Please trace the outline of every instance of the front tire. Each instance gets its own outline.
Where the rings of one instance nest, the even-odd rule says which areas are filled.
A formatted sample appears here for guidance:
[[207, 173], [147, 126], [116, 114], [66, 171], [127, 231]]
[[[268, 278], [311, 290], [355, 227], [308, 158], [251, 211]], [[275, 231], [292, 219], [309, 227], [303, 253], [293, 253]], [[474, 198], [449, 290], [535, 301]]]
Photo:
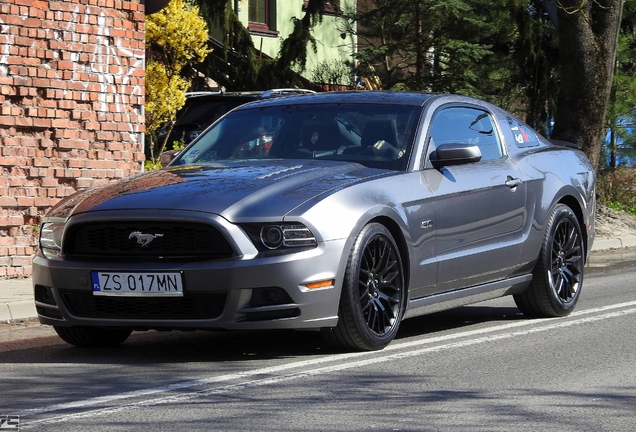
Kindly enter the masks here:
[[54, 329], [60, 338], [69, 344], [81, 347], [112, 347], [117, 346], [124, 342], [131, 334], [132, 330], [125, 329], [98, 327], [74, 326], [66, 327], [54, 326]]
[[568, 206], [559, 203], [551, 213], [538, 261], [533, 271], [533, 280], [531, 286], [522, 293], [514, 296], [515, 303], [524, 315], [535, 317], [559, 317], [568, 315], [572, 312], [580, 296], [583, 283], [584, 267], [584, 245], [580, 226], [577, 217]]
[[381, 224], [371, 223], [363, 228], [356, 240], [348, 261], [343, 284], [337, 326], [322, 331], [323, 336], [328, 342], [341, 348], [352, 350], [378, 350], [387, 346], [395, 338], [404, 313], [406, 298], [403, 266], [397, 245], [388, 229]]

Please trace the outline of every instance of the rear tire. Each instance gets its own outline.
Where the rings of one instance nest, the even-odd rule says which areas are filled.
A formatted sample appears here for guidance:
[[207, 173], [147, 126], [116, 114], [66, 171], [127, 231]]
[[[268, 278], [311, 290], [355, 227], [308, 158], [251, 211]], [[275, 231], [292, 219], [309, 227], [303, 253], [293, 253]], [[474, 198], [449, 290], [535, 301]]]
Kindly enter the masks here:
[[124, 342], [131, 334], [132, 330], [114, 328], [98, 327], [74, 326], [68, 327], [54, 326], [55, 331], [61, 339], [70, 344], [81, 347], [112, 347], [117, 346]]
[[568, 315], [572, 312], [580, 296], [583, 283], [584, 267], [584, 245], [580, 226], [576, 216], [568, 206], [559, 203], [551, 213], [538, 261], [533, 271], [533, 278], [531, 286], [522, 293], [514, 296], [515, 303], [524, 315], [534, 317], [559, 317]]
[[395, 337], [404, 313], [406, 299], [404, 285], [404, 271], [398, 247], [387, 228], [377, 223], [371, 223], [363, 228], [356, 240], [348, 261], [343, 284], [338, 316], [340, 316], [336, 327], [322, 330], [322, 335], [325, 340], [335, 346], [349, 350], [379, 350], [387, 346]]

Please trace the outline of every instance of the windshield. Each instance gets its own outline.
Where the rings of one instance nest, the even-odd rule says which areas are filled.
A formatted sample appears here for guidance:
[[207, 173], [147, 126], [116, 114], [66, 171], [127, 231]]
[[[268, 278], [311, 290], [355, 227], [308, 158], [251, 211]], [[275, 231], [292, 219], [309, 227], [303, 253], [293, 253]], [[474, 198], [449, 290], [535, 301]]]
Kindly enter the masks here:
[[420, 111], [420, 107], [394, 105], [345, 104], [319, 105], [292, 105], [245, 109], [230, 113], [209, 129], [187, 148], [182, 153], [171, 165], [198, 164], [216, 164], [231, 160], [288, 159], [320, 159], [356, 162], [369, 167], [405, 171], [408, 164]]

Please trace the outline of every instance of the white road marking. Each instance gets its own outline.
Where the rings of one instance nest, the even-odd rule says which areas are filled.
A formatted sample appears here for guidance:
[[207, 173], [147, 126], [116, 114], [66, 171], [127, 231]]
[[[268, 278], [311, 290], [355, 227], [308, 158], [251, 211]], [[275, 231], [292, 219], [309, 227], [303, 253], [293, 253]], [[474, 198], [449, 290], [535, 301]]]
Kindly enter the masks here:
[[[250, 388], [261, 387], [306, 377], [319, 375], [447, 350], [459, 348], [582, 324], [591, 323], [636, 313], [636, 301], [633, 301], [576, 312], [567, 317], [554, 320], [527, 320], [420, 340], [392, 344], [381, 351], [338, 354], [242, 372], [211, 377], [164, 386], [31, 409], [15, 413], [23, 418], [31, 416], [73, 409], [86, 409], [96, 406], [113, 403], [121, 400], [146, 396], [143, 401], [135, 402], [103, 408], [98, 408], [79, 413], [66, 414], [39, 420], [28, 421], [21, 424], [21, 429], [29, 429], [37, 426], [64, 422], [76, 419], [96, 417], [121, 411], [172, 403], [179, 403], [198, 398], [235, 392]], [[253, 377], [257, 378], [248, 381], [211, 388], [164, 396], [163, 394], [178, 390]], [[269, 374], [294, 369], [311, 367], [329, 362], [336, 364], [272, 377]], [[426, 345], [446, 342], [461, 338], [471, 339], [431, 346]], [[505, 333], [490, 335], [488, 334], [503, 331]], [[157, 395], [148, 401], [148, 395]]]

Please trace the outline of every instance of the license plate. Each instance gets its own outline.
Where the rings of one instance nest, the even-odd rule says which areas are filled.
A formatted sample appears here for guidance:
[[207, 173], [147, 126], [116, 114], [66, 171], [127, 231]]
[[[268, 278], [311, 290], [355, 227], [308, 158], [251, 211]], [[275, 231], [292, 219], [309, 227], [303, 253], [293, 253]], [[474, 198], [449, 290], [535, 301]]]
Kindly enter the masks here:
[[150, 296], [183, 296], [183, 286], [181, 273], [133, 273], [111, 272], [99, 272], [93, 271], [91, 274], [93, 295], [118, 296], [137, 296], [141, 297]]

